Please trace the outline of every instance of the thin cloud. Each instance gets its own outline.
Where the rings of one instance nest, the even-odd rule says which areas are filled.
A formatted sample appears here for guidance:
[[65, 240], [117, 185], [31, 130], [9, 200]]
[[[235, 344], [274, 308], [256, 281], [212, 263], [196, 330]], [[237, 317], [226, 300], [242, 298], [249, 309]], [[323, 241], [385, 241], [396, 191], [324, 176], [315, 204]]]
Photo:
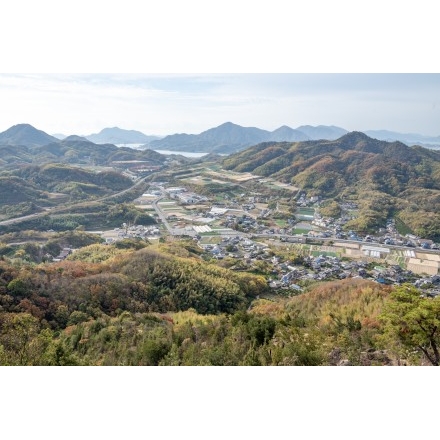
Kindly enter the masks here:
[[165, 135], [178, 132], [197, 133], [227, 121], [272, 130], [282, 125], [288, 125], [294, 128], [300, 125], [337, 125], [350, 130], [383, 129], [432, 135], [439, 135], [438, 123], [440, 110], [440, 75], [435, 74], [206, 74], [88, 74], [0, 74], [0, 110], [2, 117], [0, 131], [18, 123], [27, 122], [50, 133], [61, 132], [68, 134], [89, 134], [110, 126], [139, 130], [145, 133]]

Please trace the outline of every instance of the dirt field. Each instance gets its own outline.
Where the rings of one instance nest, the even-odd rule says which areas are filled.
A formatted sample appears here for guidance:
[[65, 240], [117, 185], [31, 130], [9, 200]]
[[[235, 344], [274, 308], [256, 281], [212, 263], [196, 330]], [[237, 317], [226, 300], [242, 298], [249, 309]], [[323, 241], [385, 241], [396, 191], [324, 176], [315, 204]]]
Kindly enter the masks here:
[[237, 182], [245, 182], [249, 180], [255, 179], [259, 177], [250, 173], [235, 173], [228, 171], [224, 170], [221, 172], [211, 171], [206, 174], [219, 178], [227, 178]]

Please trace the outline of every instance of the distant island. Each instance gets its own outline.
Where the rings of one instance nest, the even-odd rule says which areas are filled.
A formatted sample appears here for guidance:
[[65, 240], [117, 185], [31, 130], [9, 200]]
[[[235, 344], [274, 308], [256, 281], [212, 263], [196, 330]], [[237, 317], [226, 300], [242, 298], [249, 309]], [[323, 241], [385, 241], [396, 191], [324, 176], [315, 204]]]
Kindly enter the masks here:
[[[84, 136], [88, 140], [98, 144], [108, 143], [119, 144], [142, 144], [142, 148], [183, 152], [230, 154], [238, 152], [250, 146], [263, 142], [296, 142], [312, 140], [334, 140], [339, 138], [350, 131], [340, 127], [321, 125], [315, 126], [303, 125], [294, 129], [286, 125], [280, 127], [272, 131], [268, 131], [255, 127], [243, 127], [231, 122], [227, 122], [198, 134], [177, 133], [162, 137], [145, 134], [139, 131], [122, 129], [117, 127], [105, 128], [98, 133]], [[358, 130], [372, 138], [389, 142], [398, 141], [408, 146], [418, 145], [432, 149], [440, 149], [440, 136], [427, 136], [415, 133], [402, 133], [386, 130]], [[59, 133], [52, 136], [61, 139], [68, 137]]]

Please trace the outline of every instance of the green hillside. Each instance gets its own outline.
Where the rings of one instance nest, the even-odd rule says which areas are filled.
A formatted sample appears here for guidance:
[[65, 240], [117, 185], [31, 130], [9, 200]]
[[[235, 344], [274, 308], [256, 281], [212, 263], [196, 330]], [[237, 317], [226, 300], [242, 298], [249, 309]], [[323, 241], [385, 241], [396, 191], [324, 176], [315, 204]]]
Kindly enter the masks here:
[[70, 137], [64, 140], [55, 142], [53, 141], [43, 145], [30, 146], [26, 144], [22, 145], [5, 145], [0, 142], [0, 169], [16, 169], [24, 165], [30, 164], [39, 165], [50, 163], [58, 163], [101, 166], [112, 166], [114, 161], [127, 161], [132, 160], [147, 161], [150, 165], [159, 166], [165, 162], [166, 157], [152, 150], [136, 150], [128, 148], [119, 148], [111, 144], [96, 144], [80, 138]]
[[361, 215], [350, 226], [359, 230], [372, 230], [384, 225], [386, 218], [396, 214], [417, 234], [435, 239], [440, 238], [440, 215], [438, 202], [440, 194], [440, 152], [418, 147], [409, 147], [399, 142], [388, 142], [372, 139], [362, 133], [352, 132], [334, 141], [311, 141], [292, 143], [264, 143], [223, 159], [223, 166], [229, 170], [254, 173], [258, 175], [269, 176], [284, 182], [288, 182], [300, 187], [310, 196], [319, 196], [323, 198], [348, 199], [359, 202]]
[[20, 177], [40, 190], [62, 192], [71, 194], [83, 192], [90, 195], [101, 195], [111, 191], [120, 191], [129, 187], [132, 185], [132, 181], [128, 178], [114, 171], [104, 171], [98, 173], [75, 167], [57, 163], [40, 166], [33, 166], [24, 168], [15, 173]]

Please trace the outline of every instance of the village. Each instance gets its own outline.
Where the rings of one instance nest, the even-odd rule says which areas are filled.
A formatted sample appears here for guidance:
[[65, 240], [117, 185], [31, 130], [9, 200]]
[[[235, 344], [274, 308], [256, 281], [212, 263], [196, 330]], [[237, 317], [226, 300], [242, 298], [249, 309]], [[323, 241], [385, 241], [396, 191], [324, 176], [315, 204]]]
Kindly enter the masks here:
[[[357, 277], [368, 279], [384, 284], [412, 283], [431, 296], [440, 294], [440, 254], [438, 244], [412, 235], [400, 236], [392, 218], [386, 226], [375, 234], [363, 235], [353, 231], [344, 231], [343, 227], [350, 217], [348, 212], [356, 210], [357, 206], [349, 201], [343, 204], [341, 218], [322, 218], [319, 212], [320, 197], [309, 197], [298, 189], [295, 195], [295, 210], [290, 212], [285, 209], [283, 198], [277, 198], [247, 190], [237, 194], [227, 191], [218, 192], [214, 197], [201, 194], [183, 185], [177, 186], [167, 181], [152, 181], [149, 190], [133, 201], [136, 206], [150, 213], [158, 223], [156, 227], [145, 227], [141, 225], [124, 225], [111, 231], [101, 231], [101, 235], [108, 244], [126, 238], [140, 238], [150, 240], [157, 240], [166, 236], [191, 239], [204, 251], [204, 258], [218, 261], [234, 270], [246, 270], [264, 274], [272, 290], [291, 295], [299, 293], [311, 282]], [[286, 188], [278, 182], [269, 182], [272, 188]], [[255, 179], [256, 183], [267, 184], [270, 179]], [[191, 181], [206, 180], [207, 176], [197, 177]], [[216, 175], [214, 180], [219, 184], [223, 181]], [[250, 176], [240, 176], [243, 182]], [[295, 256], [292, 260], [289, 255]]]

